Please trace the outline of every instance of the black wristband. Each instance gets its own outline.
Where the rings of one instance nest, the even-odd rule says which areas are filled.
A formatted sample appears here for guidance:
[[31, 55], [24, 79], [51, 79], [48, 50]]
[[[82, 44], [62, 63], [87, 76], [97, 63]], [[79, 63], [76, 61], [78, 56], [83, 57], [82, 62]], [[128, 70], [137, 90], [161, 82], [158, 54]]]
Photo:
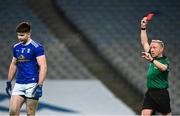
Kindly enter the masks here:
[[150, 61], [152, 64], [155, 59], [154, 58]]
[[141, 28], [141, 30], [146, 30], [146, 28]]

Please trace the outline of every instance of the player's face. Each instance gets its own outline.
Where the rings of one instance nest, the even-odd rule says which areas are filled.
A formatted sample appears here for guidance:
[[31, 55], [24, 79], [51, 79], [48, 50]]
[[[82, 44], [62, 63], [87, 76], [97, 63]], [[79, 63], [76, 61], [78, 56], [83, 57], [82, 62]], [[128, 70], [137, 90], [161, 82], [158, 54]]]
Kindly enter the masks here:
[[161, 56], [163, 52], [163, 48], [160, 44], [155, 42], [151, 42], [150, 46], [150, 50], [152, 57], [157, 57]]
[[29, 33], [17, 33], [17, 36], [20, 42], [24, 44], [28, 41], [29, 37]]

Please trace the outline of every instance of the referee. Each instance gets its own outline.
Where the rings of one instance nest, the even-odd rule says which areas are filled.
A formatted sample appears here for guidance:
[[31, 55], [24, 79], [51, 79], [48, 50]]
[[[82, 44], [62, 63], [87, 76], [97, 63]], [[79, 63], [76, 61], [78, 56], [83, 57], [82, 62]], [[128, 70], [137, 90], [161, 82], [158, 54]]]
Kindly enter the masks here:
[[171, 116], [170, 100], [169, 93], [167, 89], [169, 87], [168, 82], [168, 75], [169, 61], [167, 57], [163, 55], [164, 47], [164, 43], [158, 38], [153, 39], [149, 45], [148, 40], [148, 38], [146, 30], [147, 23], [148, 25], [147, 17], [144, 17], [141, 21], [141, 43], [144, 50], [144, 52], [142, 52], [142, 57], [149, 61], [149, 68], [147, 72], [147, 87], [148, 89], [146, 93], [145, 94], [143, 103], [142, 108], [141, 116], [149, 116], [155, 113], [156, 111], [164, 115]]

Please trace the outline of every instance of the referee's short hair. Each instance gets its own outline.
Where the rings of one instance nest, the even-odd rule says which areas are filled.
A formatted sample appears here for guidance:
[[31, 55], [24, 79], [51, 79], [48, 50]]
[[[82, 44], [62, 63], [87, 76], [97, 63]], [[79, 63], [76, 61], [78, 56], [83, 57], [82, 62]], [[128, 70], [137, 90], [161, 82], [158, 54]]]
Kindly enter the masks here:
[[160, 44], [163, 49], [165, 45], [164, 46], [164, 42], [158, 39], [154, 39], [150, 42], [159, 43]]
[[28, 22], [22, 22], [18, 24], [16, 28], [16, 32], [19, 33], [30, 33], [31, 29], [31, 24]]

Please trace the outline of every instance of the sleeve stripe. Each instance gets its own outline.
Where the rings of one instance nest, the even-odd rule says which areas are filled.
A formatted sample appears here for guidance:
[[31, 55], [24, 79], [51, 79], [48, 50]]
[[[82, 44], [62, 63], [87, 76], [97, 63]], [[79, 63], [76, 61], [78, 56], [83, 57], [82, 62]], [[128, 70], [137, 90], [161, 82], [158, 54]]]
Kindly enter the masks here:
[[31, 41], [32, 45], [36, 48], [40, 46], [35, 42], [33, 40], [32, 43]]

